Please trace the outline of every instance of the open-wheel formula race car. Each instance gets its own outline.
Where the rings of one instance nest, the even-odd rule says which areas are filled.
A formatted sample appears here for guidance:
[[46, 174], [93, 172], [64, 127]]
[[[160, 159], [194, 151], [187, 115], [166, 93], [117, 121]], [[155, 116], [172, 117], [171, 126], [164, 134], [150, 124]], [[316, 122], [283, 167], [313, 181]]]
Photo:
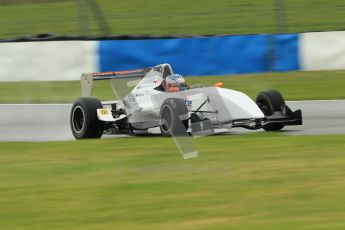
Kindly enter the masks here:
[[[255, 102], [245, 94], [237, 91], [220, 87], [203, 85], [191, 86], [183, 84], [178, 92], [165, 92], [163, 86], [166, 77], [174, 73], [169, 64], [161, 64], [156, 66], [137, 70], [83, 74], [81, 80], [82, 97], [76, 100], [72, 106], [70, 118], [72, 133], [76, 139], [91, 138], [99, 138], [104, 134], [134, 134], [145, 133], [148, 129], [159, 127], [162, 136], [177, 136], [187, 133], [192, 135], [217, 133], [217, 130], [228, 130], [239, 127], [253, 130], [262, 128], [268, 131], [279, 130], [288, 125], [302, 125], [302, 115], [301, 110], [293, 111], [287, 106], [281, 94], [275, 90], [268, 90], [259, 93]], [[101, 102], [100, 100], [91, 97], [93, 82], [99, 80], [110, 80], [112, 90], [118, 100]]]

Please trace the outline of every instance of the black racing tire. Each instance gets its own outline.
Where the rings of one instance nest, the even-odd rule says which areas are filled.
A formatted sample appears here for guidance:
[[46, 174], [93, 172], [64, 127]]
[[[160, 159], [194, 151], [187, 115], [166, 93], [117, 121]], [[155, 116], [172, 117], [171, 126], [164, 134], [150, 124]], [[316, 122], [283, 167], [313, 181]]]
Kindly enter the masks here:
[[[258, 94], [256, 99], [256, 103], [261, 110], [264, 114], [265, 116], [269, 116], [273, 115], [275, 111], [281, 111], [283, 106], [285, 106], [285, 101], [281, 94], [276, 90], [270, 89], [272, 90], [263, 91]], [[271, 124], [267, 124], [262, 127], [264, 130], [269, 131], [281, 130], [284, 126], [283, 124], [279, 123], [273, 123]]]
[[80, 98], [75, 101], [72, 107], [70, 117], [70, 121], [71, 129], [73, 134], [76, 139], [99, 138], [102, 136], [104, 129], [104, 123], [98, 119], [97, 114], [97, 109], [103, 108], [102, 102], [95, 98], [87, 97], [85, 98]]
[[163, 103], [160, 110], [160, 121], [161, 125], [160, 126], [161, 134], [164, 136], [183, 136], [188, 135], [186, 131], [188, 128], [188, 110], [184, 100], [183, 99], [173, 98], [167, 98]]

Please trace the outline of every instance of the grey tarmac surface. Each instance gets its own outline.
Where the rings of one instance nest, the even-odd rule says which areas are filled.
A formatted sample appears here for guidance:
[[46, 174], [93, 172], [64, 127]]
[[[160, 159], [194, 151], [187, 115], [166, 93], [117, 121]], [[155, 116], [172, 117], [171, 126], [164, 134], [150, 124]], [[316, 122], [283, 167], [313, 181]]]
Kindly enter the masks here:
[[[25, 141], [35, 142], [44, 141], [52, 141], [75, 140], [70, 130], [69, 118], [71, 105], [65, 104], [2, 104], [0, 107], [0, 141], [4, 142]], [[345, 134], [345, 100], [334, 100], [324, 101], [308, 101], [286, 102], [293, 110], [302, 109], [303, 119], [303, 126], [293, 126], [285, 127], [281, 132], [288, 135], [303, 135], [326, 134]], [[238, 134], [250, 132], [262, 132], [262, 130], [254, 131], [250, 131], [243, 129], [237, 128], [231, 130], [230, 134]], [[124, 137], [127, 135], [118, 135], [113, 137]]]

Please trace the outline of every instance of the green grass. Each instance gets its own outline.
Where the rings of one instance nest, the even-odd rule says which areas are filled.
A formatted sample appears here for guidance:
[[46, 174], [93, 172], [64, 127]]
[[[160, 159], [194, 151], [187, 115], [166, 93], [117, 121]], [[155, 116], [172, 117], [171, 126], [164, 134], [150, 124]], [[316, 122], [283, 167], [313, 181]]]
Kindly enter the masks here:
[[[196, 35], [205, 34], [241, 34], [274, 33], [278, 32], [276, 18], [275, 5], [273, 0], [262, 0], [258, 1], [248, 0], [219, 0], [215, 1], [203, 0], [167, 0], [163, 1], [155, 0], [149, 0], [143, 1], [139, 0], [123, 1], [97, 0], [111, 29], [111, 34], [180, 34]], [[0, 38], [46, 33], [77, 35], [81, 34], [79, 18], [80, 20], [78, 1], [67, 1], [31, 4], [18, 4], [2, 5], [0, 9]], [[287, 32], [296, 32], [344, 29], [345, 18], [343, 16], [345, 5], [344, 1], [340, 0], [327, 1], [323, 0], [285, 0]], [[89, 34], [98, 35], [102, 33], [95, 19], [95, 15], [91, 13], [90, 7], [86, 7], [83, 11], [89, 19]]]
[[[223, 82], [225, 87], [241, 91], [249, 95], [254, 99], [259, 91], [274, 88], [282, 92], [287, 100], [324, 99], [345, 99], [345, 93], [344, 89], [345, 81], [345, 71], [321, 71], [317, 72], [296, 72], [274, 73], [257, 74], [233, 76], [194, 77], [187, 78], [187, 82], [192, 85], [200, 83], [208, 83], [212, 84], [216, 82]], [[80, 85], [79, 81], [71, 81], [67, 82], [28, 82], [0, 83], [0, 103], [70, 103], [80, 96]], [[110, 82], [104, 81], [102, 82], [95, 82], [95, 90], [93, 95], [103, 100], [115, 99], [111, 91]]]
[[344, 199], [345, 181], [345, 148], [344, 135], [319, 136], [288, 136], [277, 134], [255, 134], [205, 137], [194, 140], [199, 151], [199, 158], [182, 160], [171, 138], [139, 138], [88, 140], [75, 142], [29, 143], [0, 143], [0, 229], [12, 230], [19, 229], [98, 229], [250, 229], [344, 229], [345, 207]]

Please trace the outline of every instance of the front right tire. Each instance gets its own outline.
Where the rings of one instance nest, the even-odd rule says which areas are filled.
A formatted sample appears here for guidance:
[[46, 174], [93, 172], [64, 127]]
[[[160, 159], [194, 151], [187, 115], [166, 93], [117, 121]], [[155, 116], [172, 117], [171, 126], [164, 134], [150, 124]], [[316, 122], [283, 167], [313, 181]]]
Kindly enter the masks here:
[[71, 128], [73, 135], [76, 139], [95, 138], [100, 138], [102, 135], [104, 130], [104, 126], [103, 122], [98, 119], [97, 114], [97, 109], [103, 108], [102, 104], [99, 100], [95, 98], [88, 97], [86, 98], [80, 98], [75, 101], [72, 107], [70, 117], [70, 122]]
[[[269, 116], [273, 115], [275, 111], [281, 111], [283, 106], [286, 106], [285, 101], [281, 94], [276, 90], [271, 90], [263, 91], [258, 94], [256, 99], [256, 103], [261, 110], [264, 114], [265, 116]], [[280, 130], [284, 127], [284, 125], [280, 123], [271, 123], [269, 124], [264, 124], [262, 128], [267, 131], [271, 131]]]

